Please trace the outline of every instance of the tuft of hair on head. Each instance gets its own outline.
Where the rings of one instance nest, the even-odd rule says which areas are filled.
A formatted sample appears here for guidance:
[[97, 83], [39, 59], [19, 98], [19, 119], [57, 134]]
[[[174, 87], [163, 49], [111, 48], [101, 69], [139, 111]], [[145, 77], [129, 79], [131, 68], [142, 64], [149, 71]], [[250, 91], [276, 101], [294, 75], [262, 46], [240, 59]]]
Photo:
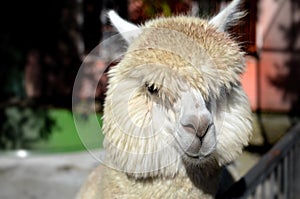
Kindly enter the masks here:
[[247, 13], [248, 12], [240, 10], [241, 5], [244, 3], [244, 0], [233, 0], [232, 2], [219, 13], [210, 20], [209, 23], [210, 24], [216, 27], [219, 32], [224, 32], [228, 30], [231, 27], [237, 24], [240, 19], [244, 17]]

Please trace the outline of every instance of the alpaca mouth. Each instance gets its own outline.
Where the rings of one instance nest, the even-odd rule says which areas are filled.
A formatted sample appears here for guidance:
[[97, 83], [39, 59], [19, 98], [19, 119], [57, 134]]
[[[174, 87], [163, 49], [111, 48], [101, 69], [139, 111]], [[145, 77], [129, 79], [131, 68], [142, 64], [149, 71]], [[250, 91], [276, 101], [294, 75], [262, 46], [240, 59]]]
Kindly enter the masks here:
[[190, 158], [195, 158], [199, 159], [199, 158], [207, 156], [215, 149], [215, 145], [216, 143], [213, 138], [215, 134], [214, 129], [214, 124], [212, 123], [207, 126], [207, 127], [205, 131], [201, 133], [197, 132], [193, 135], [188, 135], [188, 139], [186, 135], [183, 139], [187, 139], [187, 140], [180, 140], [179, 144], [185, 155], [189, 157]]

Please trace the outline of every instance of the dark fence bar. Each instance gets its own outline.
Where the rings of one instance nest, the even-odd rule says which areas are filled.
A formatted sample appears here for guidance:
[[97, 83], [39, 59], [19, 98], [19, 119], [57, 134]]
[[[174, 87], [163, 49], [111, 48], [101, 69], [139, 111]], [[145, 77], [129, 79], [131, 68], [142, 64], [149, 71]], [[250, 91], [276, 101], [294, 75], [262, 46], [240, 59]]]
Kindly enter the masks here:
[[269, 152], [265, 154], [257, 164], [243, 177], [229, 188], [220, 198], [233, 199], [233, 198], [248, 199], [296, 199], [300, 197], [299, 189], [300, 177], [299, 171], [300, 167], [300, 159], [300, 123], [292, 128]]

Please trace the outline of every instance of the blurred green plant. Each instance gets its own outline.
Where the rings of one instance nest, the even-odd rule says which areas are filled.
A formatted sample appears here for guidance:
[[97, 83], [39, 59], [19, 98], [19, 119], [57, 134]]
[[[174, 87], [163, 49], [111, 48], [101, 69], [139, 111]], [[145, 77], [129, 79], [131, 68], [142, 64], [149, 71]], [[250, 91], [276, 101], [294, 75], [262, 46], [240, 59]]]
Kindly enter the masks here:
[[44, 108], [13, 106], [4, 108], [0, 112], [0, 117], [1, 121], [0, 130], [0, 149], [30, 149], [32, 144], [41, 140], [47, 140], [55, 124], [54, 120], [49, 116], [48, 111]]

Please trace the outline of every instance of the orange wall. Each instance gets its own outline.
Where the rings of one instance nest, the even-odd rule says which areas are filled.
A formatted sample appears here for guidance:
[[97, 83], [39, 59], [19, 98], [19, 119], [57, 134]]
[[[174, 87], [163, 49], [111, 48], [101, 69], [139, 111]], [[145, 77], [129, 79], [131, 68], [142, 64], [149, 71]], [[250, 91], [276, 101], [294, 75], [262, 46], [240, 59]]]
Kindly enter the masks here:
[[[300, 89], [300, 8], [295, 9], [295, 5], [292, 5], [291, 0], [280, 0], [276, 1], [272, 0], [261, 0], [259, 4], [259, 8], [257, 28], [257, 41], [259, 60], [257, 60], [253, 57], [247, 57], [247, 70], [242, 79], [242, 83], [245, 90], [248, 95], [251, 102], [252, 109], [256, 110], [258, 104], [262, 110], [269, 111], [282, 111], [286, 112], [294, 108], [295, 104], [299, 101], [300, 91], [297, 87], [298, 84]], [[257, 71], [260, 67], [260, 97], [259, 103], [257, 103], [258, 98], [257, 87]]]

